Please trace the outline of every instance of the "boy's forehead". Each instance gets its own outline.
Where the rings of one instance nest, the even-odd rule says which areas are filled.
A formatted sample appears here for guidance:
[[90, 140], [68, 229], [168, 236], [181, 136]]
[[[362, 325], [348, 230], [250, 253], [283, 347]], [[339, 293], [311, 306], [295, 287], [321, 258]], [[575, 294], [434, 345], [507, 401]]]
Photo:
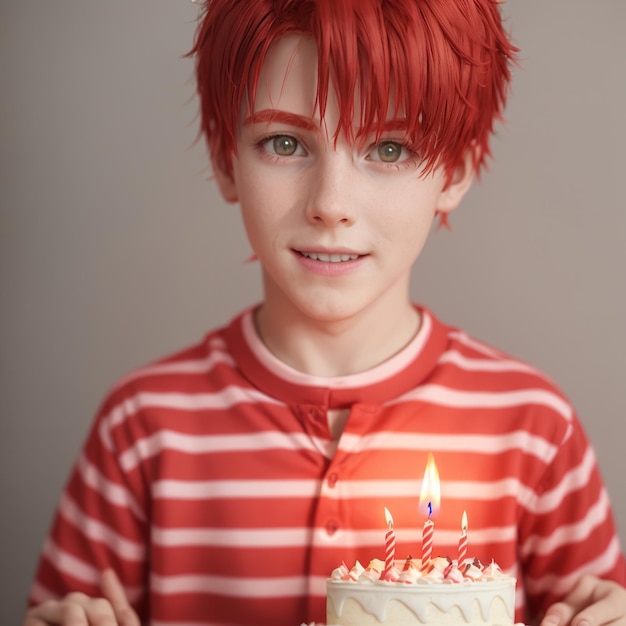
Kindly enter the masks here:
[[[317, 105], [318, 75], [318, 53], [315, 41], [309, 36], [298, 33], [291, 33], [283, 36], [272, 44], [264, 60], [257, 85], [254, 106], [255, 112], [267, 110], [279, 110], [314, 119], [319, 118], [319, 109]], [[331, 77], [329, 81], [329, 91], [324, 118], [325, 125], [332, 130], [337, 126], [339, 105]], [[360, 113], [359, 90], [358, 84], [355, 90], [354, 113], [354, 121], [355, 131], [359, 127]], [[402, 112], [395, 111], [393, 99], [390, 99], [387, 117], [396, 119], [403, 116]], [[245, 109], [242, 122], [252, 113]]]
[[317, 47], [312, 39], [300, 34], [290, 34], [282, 37], [271, 46], [264, 61], [257, 85], [255, 101], [255, 110], [276, 109], [288, 111], [313, 117], [315, 107], [317, 87]]

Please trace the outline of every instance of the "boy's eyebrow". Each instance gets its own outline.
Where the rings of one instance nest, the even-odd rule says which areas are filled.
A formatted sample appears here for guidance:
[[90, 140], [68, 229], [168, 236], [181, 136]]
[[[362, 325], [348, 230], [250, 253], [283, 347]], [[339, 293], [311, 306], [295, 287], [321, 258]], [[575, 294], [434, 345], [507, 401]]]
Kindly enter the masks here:
[[[269, 124], [275, 122], [281, 123], [311, 131], [317, 130], [318, 126], [314, 120], [309, 117], [277, 109], [263, 109], [252, 113], [245, 118], [243, 124], [245, 126], [261, 123]], [[382, 132], [405, 131], [408, 129], [406, 118], [393, 118], [385, 121], [381, 130]], [[357, 136], [365, 136], [372, 132], [362, 128], [361, 131], [357, 132]]]
[[259, 123], [268, 123], [277, 122], [309, 130], [316, 130], [319, 126], [310, 118], [300, 115], [280, 110], [272, 109], [264, 109], [259, 111], [254, 112], [245, 118], [244, 125], [251, 125]]

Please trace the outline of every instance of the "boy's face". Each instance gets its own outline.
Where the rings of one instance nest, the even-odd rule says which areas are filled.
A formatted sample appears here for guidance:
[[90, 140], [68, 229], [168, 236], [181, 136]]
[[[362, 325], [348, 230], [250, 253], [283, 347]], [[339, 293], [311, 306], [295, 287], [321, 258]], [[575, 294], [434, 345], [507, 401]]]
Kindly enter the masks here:
[[289, 308], [293, 314], [325, 323], [342, 320], [370, 311], [383, 323], [385, 314], [397, 320], [398, 307], [410, 307], [408, 288], [411, 268], [425, 242], [436, 211], [454, 210], [472, 180], [471, 167], [461, 167], [449, 186], [440, 171], [422, 178], [419, 156], [403, 148], [404, 134], [398, 120], [389, 115], [389, 129], [377, 143], [373, 137], [351, 143], [341, 134], [336, 144], [333, 137], [338, 118], [338, 106], [331, 86], [324, 121], [315, 107], [317, 68], [316, 46], [310, 39], [296, 34], [283, 37], [270, 50], [260, 76], [253, 115], [247, 107], [243, 107], [232, 176], [216, 167], [216, 176], [225, 199], [239, 202], [249, 241], [264, 270], [265, 306], [278, 315]]

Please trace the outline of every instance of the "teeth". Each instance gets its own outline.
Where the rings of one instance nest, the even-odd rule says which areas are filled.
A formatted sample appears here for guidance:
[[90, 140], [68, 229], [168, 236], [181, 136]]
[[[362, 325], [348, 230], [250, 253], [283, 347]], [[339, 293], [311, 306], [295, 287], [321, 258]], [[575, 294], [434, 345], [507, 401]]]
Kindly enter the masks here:
[[357, 259], [360, 255], [338, 254], [317, 253], [309, 252], [301, 252], [302, 255], [309, 258], [313, 260], [318, 260], [322, 262], [339, 263]]

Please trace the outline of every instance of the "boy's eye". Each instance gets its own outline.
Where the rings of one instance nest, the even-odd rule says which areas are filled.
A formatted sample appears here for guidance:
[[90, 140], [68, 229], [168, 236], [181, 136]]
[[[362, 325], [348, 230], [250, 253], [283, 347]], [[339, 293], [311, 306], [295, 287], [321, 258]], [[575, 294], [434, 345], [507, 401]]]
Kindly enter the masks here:
[[381, 161], [386, 162], [395, 162], [399, 160], [402, 154], [403, 147], [399, 144], [395, 142], [388, 141], [382, 143], [377, 146], [377, 154]]
[[278, 156], [288, 157], [300, 154], [303, 151], [297, 139], [289, 135], [277, 135], [270, 138], [264, 143], [264, 148], [269, 152]]
[[368, 156], [369, 159], [373, 161], [387, 163], [398, 163], [406, 160], [410, 157], [411, 153], [403, 144], [396, 141], [386, 140], [379, 143], [373, 147]]

